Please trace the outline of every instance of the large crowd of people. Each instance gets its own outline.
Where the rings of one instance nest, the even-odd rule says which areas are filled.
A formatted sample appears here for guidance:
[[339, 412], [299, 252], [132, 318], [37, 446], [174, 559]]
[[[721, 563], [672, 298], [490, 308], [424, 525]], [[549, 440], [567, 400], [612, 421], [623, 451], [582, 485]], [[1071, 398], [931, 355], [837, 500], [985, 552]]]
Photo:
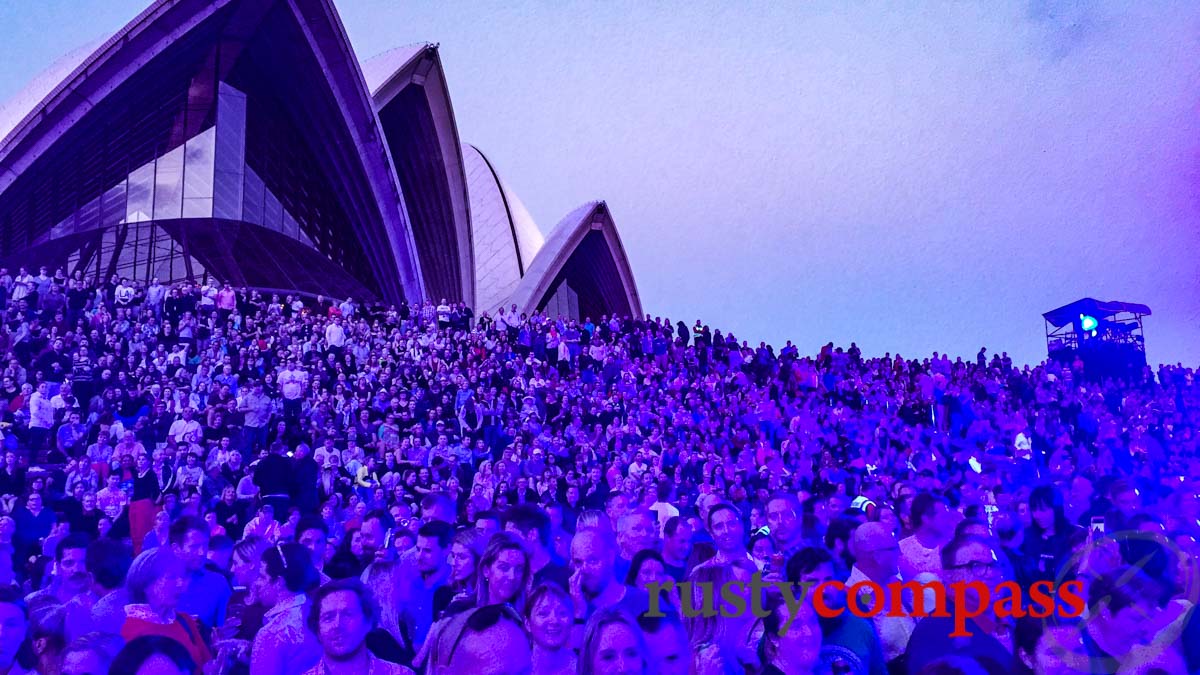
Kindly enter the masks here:
[[[1200, 528], [1200, 383], [1193, 368], [1161, 366], [1136, 381], [1089, 381], [1079, 362], [1016, 366], [1004, 355], [866, 358], [854, 344], [806, 355], [796, 346], [749, 345], [722, 331], [651, 316], [566, 319], [508, 309], [478, 314], [447, 301], [395, 306], [264, 293], [217, 284], [102, 281], [41, 270], [0, 270], [0, 513], [0, 673], [236, 673], [715, 674], [1199, 673], [1200, 647], [1195, 556]], [[1019, 595], [1074, 583], [1082, 607], [1027, 612]], [[920, 610], [939, 603], [936, 588], [949, 588], [946, 612]]]

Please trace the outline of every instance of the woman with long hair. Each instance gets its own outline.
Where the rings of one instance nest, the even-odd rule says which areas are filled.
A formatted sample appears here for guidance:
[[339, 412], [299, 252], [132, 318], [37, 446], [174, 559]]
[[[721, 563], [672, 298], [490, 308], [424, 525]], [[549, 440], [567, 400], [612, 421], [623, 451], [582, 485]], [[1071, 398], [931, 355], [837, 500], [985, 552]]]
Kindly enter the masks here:
[[[634, 555], [628, 572], [624, 580], [625, 585], [649, 592], [650, 584], [659, 584], [660, 594], [666, 605], [675, 608], [679, 607], [678, 591], [674, 584], [666, 585], [671, 579], [666, 570], [665, 560], [659, 552], [652, 549], [643, 549]], [[668, 592], [667, 588], [673, 589]]]
[[439, 618], [445, 613], [454, 614], [458, 608], [473, 605], [477, 592], [479, 564], [484, 552], [486, 542], [478, 529], [463, 529], [454, 536], [447, 558], [450, 569], [449, 583], [440, 587], [435, 591], [433, 604], [434, 616]]
[[814, 609], [810, 603], [803, 601], [794, 613], [782, 596], [772, 593], [767, 599], [765, 607], [767, 614], [763, 620], [763, 631], [758, 654], [763, 664], [762, 675], [810, 675], [819, 661], [822, 633]]
[[232, 552], [230, 570], [234, 581], [233, 592], [227, 606], [225, 631], [232, 626], [235, 630], [228, 636], [234, 639], [252, 641], [262, 626], [266, 609], [253, 593], [255, 582], [261, 569], [261, 558], [269, 543], [266, 539], [251, 534], [235, 544]]
[[697, 673], [714, 674], [740, 672], [737, 649], [744, 644], [743, 622], [723, 616], [720, 607], [724, 600], [721, 590], [727, 588], [732, 581], [742, 581], [732, 565], [715, 564], [696, 567], [687, 580], [691, 582], [690, 597], [681, 598], [685, 627], [688, 633]]
[[370, 591], [378, 606], [378, 616], [377, 627], [368, 634], [367, 642], [371, 652], [386, 660], [408, 664], [412, 662], [414, 652], [410, 617], [405, 610], [410, 598], [411, 583], [405, 577], [404, 570], [399, 562], [386, 560], [373, 562], [366, 570], [365, 586]]
[[637, 675], [650, 673], [650, 658], [644, 635], [636, 621], [626, 613], [616, 609], [610, 608], [597, 611], [588, 622], [585, 630], [578, 663], [578, 675]]
[[1043, 485], [1032, 490], [1028, 503], [1031, 522], [1022, 545], [1022, 551], [1029, 582], [1057, 580], [1059, 571], [1073, 553], [1071, 539], [1080, 528], [1072, 525], [1066, 517], [1063, 496], [1055, 486]]
[[524, 604], [525, 593], [532, 575], [529, 558], [526, 552], [524, 542], [509, 532], [499, 532], [489, 542], [478, 565], [477, 606], [496, 604], [507, 604], [522, 612]]

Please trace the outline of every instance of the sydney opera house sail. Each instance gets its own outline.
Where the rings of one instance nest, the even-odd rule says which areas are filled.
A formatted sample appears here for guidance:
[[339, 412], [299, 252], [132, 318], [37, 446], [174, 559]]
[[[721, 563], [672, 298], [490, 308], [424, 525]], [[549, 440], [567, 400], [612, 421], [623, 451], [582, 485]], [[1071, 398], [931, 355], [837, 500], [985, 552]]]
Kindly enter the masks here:
[[617, 233], [602, 202], [570, 216], [546, 239], [484, 153], [461, 142], [437, 46], [425, 43], [388, 51], [359, 65], [331, 0], [158, 0], [109, 40], [71, 52], [0, 109], [0, 265], [11, 270], [44, 266], [91, 278], [225, 283], [268, 290], [385, 301], [464, 302], [480, 312], [517, 304], [523, 312], [541, 309], [576, 315], [640, 313], [637, 291]]

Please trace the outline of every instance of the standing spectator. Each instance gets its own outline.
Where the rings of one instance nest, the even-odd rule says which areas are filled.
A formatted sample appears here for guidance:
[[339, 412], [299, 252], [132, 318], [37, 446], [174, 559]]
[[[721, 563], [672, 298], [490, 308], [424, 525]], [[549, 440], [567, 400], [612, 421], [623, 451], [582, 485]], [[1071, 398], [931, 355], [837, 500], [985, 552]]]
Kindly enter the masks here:
[[225, 612], [232, 590], [225, 577], [204, 567], [208, 559], [210, 534], [207, 525], [196, 516], [184, 516], [170, 525], [170, 542], [176, 556], [184, 565], [186, 586], [178, 601], [179, 611], [187, 613], [196, 618], [204, 629], [220, 628], [225, 622]]
[[264, 626], [255, 637], [251, 653], [251, 672], [257, 675], [290, 675], [303, 672], [316, 666], [322, 657], [322, 648], [308, 628], [305, 619], [306, 593], [316, 588], [318, 581], [316, 570], [312, 566], [310, 552], [298, 544], [282, 544], [267, 548], [262, 554], [261, 571], [256, 580], [255, 595], [268, 609], [264, 617]]

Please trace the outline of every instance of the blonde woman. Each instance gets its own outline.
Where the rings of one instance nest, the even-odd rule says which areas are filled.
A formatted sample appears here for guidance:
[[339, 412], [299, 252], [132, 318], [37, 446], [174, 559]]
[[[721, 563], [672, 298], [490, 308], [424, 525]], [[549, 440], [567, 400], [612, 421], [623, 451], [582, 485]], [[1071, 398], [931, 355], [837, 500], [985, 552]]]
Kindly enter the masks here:
[[650, 673], [650, 657], [643, 632], [634, 619], [624, 612], [613, 608], [596, 611], [587, 624], [580, 652], [577, 671], [579, 675], [637, 675]]

